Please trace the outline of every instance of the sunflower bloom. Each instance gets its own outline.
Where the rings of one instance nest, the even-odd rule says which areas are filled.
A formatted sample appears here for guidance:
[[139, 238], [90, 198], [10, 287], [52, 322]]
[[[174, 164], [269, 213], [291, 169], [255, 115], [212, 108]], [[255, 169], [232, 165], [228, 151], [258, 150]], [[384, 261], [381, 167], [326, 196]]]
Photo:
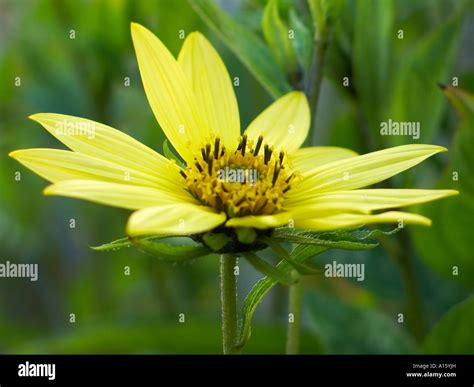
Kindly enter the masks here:
[[[413, 144], [395, 147], [363, 155], [338, 147], [301, 147], [309, 131], [310, 113], [305, 95], [298, 91], [288, 93], [269, 106], [241, 133], [238, 105], [229, 75], [221, 58], [205, 37], [196, 31], [186, 38], [177, 61], [161, 41], [143, 26], [132, 23], [131, 32], [145, 91], [153, 113], [168, 139], [184, 162], [184, 166], [165, 157], [120, 131], [87, 119], [52, 113], [35, 114], [30, 116], [71, 150], [29, 149], [14, 151], [9, 155], [51, 183], [43, 192], [47, 195], [60, 195], [133, 210], [125, 230], [129, 236], [160, 235], [165, 236], [199, 234], [218, 229], [232, 236], [235, 229], [246, 228], [264, 230], [290, 224], [297, 228], [320, 231], [351, 228], [374, 223], [407, 223], [430, 225], [430, 220], [422, 216], [393, 209], [426, 202], [457, 194], [454, 190], [390, 189], [363, 189], [413, 167], [429, 157], [447, 149], [434, 145]], [[232, 181], [222, 177], [241, 171], [244, 180]]]

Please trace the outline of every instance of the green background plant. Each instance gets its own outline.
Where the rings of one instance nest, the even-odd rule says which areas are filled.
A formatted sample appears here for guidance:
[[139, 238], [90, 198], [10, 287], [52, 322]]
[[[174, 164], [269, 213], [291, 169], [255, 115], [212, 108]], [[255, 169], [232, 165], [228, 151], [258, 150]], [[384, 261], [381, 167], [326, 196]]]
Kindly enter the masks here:
[[[362, 262], [367, 266], [363, 283], [347, 279], [329, 279], [319, 275], [304, 277], [301, 351], [307, 353], [474, 353], [472, 326], [474, 271], [472, 236], [474, 214], [472, 172], [473, 167], [474, 125], [472, 95], [474, 88], [474, 61], [472, 54], [473, 6], [467, 1], [397, 1], [251, 0], [216, 3], [210, 0], [146, 1], [107, 0], [17, 1], [0, 0], [0, 260], [39, 263], [40, 281], [0, 279], [0, 351], [9, 353], [42, 352], [79, 353], [220, 353], [219, 259], [216, 254], [172, 266], [130, 248], [104, 253], [88, 248], [122, 237], [128, 212], [79, 201], [41, 196], [45, 182], [7, 157], [10, 150], [31, 147], [63, 147], [26, 116], [38, 112], [54, 112], [83, 116], [117, 127], [161, 152], [164, 136], [146, 103], [129, 33], [129, 21], [141, 22], [155, 32], [176, 55], [182, 43], [179, 34], [199, 30], [209, 37], [222, 55], [232, 77], [240, 78], [235, 88], [241, 112], [242, 128], [276, 97], [294, 88], [305, 89], [311, 74], [322, 74], [313, 139], [320, 145], [346, 146], [360, 152], [411, 142], [428, 142], [448, 146], [450, 151], [388, 182], [397, 187], [441, 187], [461, 190], [460, 197], [418, 207], [417, 211], [433, 218], [432, 228], [408, 227], [373, 249], [368, 251], [330, 250], [311, 259], [312, 266], [322, 268], [325, 262]], [[287, 287], [275, 285], [255, 310], [252, 337], [244, 353], [284, 353], [287, 315]], [[421, 138], [379, 136], [379, 123], [388, 119], [421, 122]], [[426, 329], [410, 324], [410, 299], [399, 264], [400, 253], [414, 276], [420, 303], [411, 304], [426, 322]], [[262, 276], [241, 258], [238, 282], [240, 302]], [[295, 30], [292, 45], [278, 43], [287, 29]], [[455, 76], [460, 86], [441, 90], [436, 83], [452, 84]], [[261, 255], [272, 264], [277, 263], [271, 250]], [[398, 313], [406, 313], [405, 323], [397, 323]], [[76, 323], [69, 323], [70, 312], [76, 315]], [[452, 276], [453, 266], [458, 266], [459, 275]], [[21, 172], [21, 181], [15, 181], [15, 172]], [[130, 267], [130, 276], [124, 275], [124, 267]], [[178, 322], [182, 312], [186, 322]], [[349, 86], [342, 85], [347, 75]], [[15, 85], [18, 76], [22, 85]]]

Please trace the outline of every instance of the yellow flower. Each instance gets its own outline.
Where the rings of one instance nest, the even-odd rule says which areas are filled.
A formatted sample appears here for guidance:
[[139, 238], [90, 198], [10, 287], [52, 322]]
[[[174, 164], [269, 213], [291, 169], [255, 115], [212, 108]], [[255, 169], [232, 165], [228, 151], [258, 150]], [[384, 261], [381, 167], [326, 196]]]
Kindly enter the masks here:
[[[454, 190], [386, 189], [360, 189], [389, 178], [446, 149], [440, 146], [416, 144], [395, 147], [363, 155], [339, 147], [318, 147], [300, 148], [309, 132], [310, 113], [306, 97], [302, 92], [291, 92], [277, 100], [266, 109], [240, 134], [239, 110], [230, 77], [219, 55], [202, 34], [195, 32], [187, 36], [177, 61], [158, 38], [143, 26], [132, 23], [132, 35], [145, 92], [158, 122], [172, 145], [186, 163], [184, 168], [116, 129], [82, 118], [49, 113], [30, 116], [71, 150], [43, 149], [30, 149], [14, 151], [9, 155], [39, 175], [53, 183], [44, 190], [45, 194], [77, 198], [136, 211], [131, 216], [127, 225], [127, 235], [181, 235], [202, 233], [220, 227], [249, 227], [257, 229], [268, 229], [292, 223], [295, 227], [314, 230], [332, 230], [374, 223], [402, 222], [429, 225], [431, 220], [419, 215], [396, 211], [376, 212], [425, 202], [456, 194]], [[239, 173], [243, 181], [233, 181], [225, 178]]]

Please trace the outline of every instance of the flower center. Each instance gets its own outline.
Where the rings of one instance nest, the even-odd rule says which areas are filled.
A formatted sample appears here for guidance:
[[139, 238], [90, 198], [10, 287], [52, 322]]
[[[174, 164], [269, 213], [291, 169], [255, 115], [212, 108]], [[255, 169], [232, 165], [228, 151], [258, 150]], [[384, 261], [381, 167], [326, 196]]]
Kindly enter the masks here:
[[287, 175], [288, 167], [284, 152], [277, 153], [267, 145], [263, 146], [263, 136], [259, 137], [254, 145], [244, 134], [240, 140], [238, 147], [234, 150], [228, 150], [220, 144], [220, 139], [216, 138], [213, 144], [208, 144], [201, 149], [201, 154], [194, 158], [194, 164], [188, 166], [187, 171], [180, 171], [185, 179], [191, 193], [203, 204], [214, 208], [219, 211], [225, 211], [228, 217], [240, 217], [250, 215], [269, 215], [281, 209], [285, 194], [290, 188], [290, 184], [294, 178], [294, 174]]

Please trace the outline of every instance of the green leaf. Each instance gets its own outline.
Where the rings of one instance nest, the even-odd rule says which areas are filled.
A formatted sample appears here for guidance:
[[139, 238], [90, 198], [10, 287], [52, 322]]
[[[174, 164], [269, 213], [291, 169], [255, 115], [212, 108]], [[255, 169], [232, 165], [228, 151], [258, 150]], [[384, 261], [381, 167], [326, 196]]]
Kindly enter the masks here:
[[313, 21], [316, 33], [316, 39], [325, 39], [329, 28], [332, 28], [339, 19], [340, 12], [343, 5], [343, 0], [308, 0], [308, 4]]
[[311, 28], [305, 25], [304, 21], [300, 19], [294, 8], [291, 8], [289, 12], [289, 24], [290, 28], [294, 30], [294, 35], [293, 45], [297, 60], [301, 68], [305, 70], [309, 68], [311, 62], [313, 46], [313, 38]]
[[397, 354], [412, 353], [416, 351], [415, 344], [408, 334], [404, 331], [403, 326], [396, 321], [396, 315], [392, 313], [390, 317], [367, 305], [351, 304], [344, 302], [332, 295], [309, 290], [305, 295], [308, 302], [307, 313], [308, 317], [307, 322], [308, 326], [322, 341], [327, 353], [348, 354]]
[[237, 22], [218, 7], [214, 1], [210, 0], [189, 0], [189, 3], [209, 27], [215, 31], [217, 35], [227, 46], [244, 64], [270, 94], [276, 98], [290, 91], [291, 88], [286, 79], [285, 75], [278, 65], [274, 60], [270, 50], [258, 36], [254, 34], [248, 26], [242, 25]]
[[129, 238], [127, 236], [126, 238], [122, 238], [99, 246], [91, 246], [90, 248], [96, 251], [116, 251], [123, 248], [127, 248], [131, 246], [132, 244]]
[[443, 276], [453, 281], [459, 281], [472, 288], [474, 284], [474, 261], [472, 257], [472, 234], [474, 214], [474, 182], [472, 178], [474, 174], [474, 153], [472, 149], [474, 145], [474, 114], [469, 112], [468, 104], [471, 100], [466, 92], [462, 92], [453, 88], [446, 88], [445, 92], [458, 108], [463, 107], [462, 111], [463, 117], [461, 124], [457, 130], [453, 143], [450, 148], [451, 160], [437, 186], [444, 189], [450, 188], [459, 190], [460, 194], [454, 197], [445, 199], [439, 202], [425, 204], [418, 212], [432, 219], [433, 225], [429, 228], [415, 228], [411, 229], [416, 250], [425, 263]]
[[375, 243], [363, 243], [346, 240], [335, 240], [320, 238], [320, 235], [309, 232], [302, 232], [300, 233], [288, 234], [284, 234], [280, 233], [275, 236], [276, 239], [284, 240], [289, 242], [301, 244], [311, 244], [333, 248], [343, 249], [350, 250], [366, 250], [374, 248], [379, 245]]
[[[427, 34], [412, 47], [410, 51], [401, 53], [403, 60], [400, 64], [398, 73], [394, 78], [394, 89], [389, 108], [384, 117], [380, 117], [380, 121], [386, 121], [390, 118], [395, 121], [402, 122], [412, 122], [419, 123], [419, 139], [412, 136], [385, 136], [389, 146], [399, 145], [403, 143], [410, 143], [414, 140], [424, 143], [429, 143], [435, 138], [436, 132], [441, 126], [440, 121], [447, 106], [445, 99], [437, 86], [437, 82], [443, 81], [448, 77], [456, 56], [462, 24], [461, 16], [455, 15], [448, 18]], [[373, 128], [379, 131], [380, 123]]]
[[301, 244], [309, 244], [323, 246], [331, 248], [350, 250], [366, 250], [374, 248], [378, 246], [378, 243], [371, 243], [369, 241], [382, 236], [392, 235], [398, 231], [398, 228], [388, 232], [380, 230], [359, 230], [354, 232], [344, 231], [340, 231], [320, 233], [310, 231], [298, 230], [290, 228], [282, 228], [274, 230], [272, 237], [278, 240], [284, 240], [290, 242]]
[[174, 244], [161, 239], [131, 238], [132, 243], [140, 250], [160, 260], [168, 262], [181, 262], [208, 255], [212, 253], [207, 247], [197, 244]]
[[278, 268], [271, 265], [267, 262], [262, 259], [256, 254], [251, 252], [248, 252], [243, 254], [247, 261], [258, 271], [275, 281], [286, 285], [290, 285], [295, 282], [289, 273], [279, 270]]
[[209, 232], [203, 235], [203, 240], [206, 245], [214, 251], [219, 251], [224, 247], [225, 247], [230, 240], [228, 236], [222, 233], [215, 233]]
[[474, 94], [468, 92], [459, 87], [455, 87], [448, 85], [441, 85], [442, 88], [445, 94], [449, 99], [462, 119], [470, 120], [474, 118]]
[[184, 169], [185, 168], [186, 168], [185, 164], [181, 161], [177, 155], [172, 151], [170, 147], [167, 139], [165, 139], [163, 143], [163, 150], [165, 157], [169, 159], [170, 160], [174, 160], [177, 164], [179, 166]]
[[[251, 324], [254, 312], [259, 303], [272, 287], [277, 284], [277, 281], [269, 277], [265, 277], [256, 283], [245, 299], [242, 310], [243, 322], [241, 330], [240, 338], [238, 347], [243, 347], [247, 342], [251, 334]], [[327, 250], [325, 247], [313, 245], [308, 245], [304, 246], [298, 246], [292, 251], [291, 256], [292, 260], [298, 263], [303, 263], [312, 257], [317, 255]], [[289, 275], [292, 270], [294, 270], [290, 263], [283, 260], [277, 264], [278, 270]]]
[[319, 32], [326, 28], [326, 23], [325, 6], [326, 2], [323, 0], [308, 0], [308, 4], [315, 28], [315, 30]]
[[[472, 251], [474, 208], [474, 195], [462, 191], [461, 194], [455, 197], [444, 199], [438, 203], [432, 203], [425, 205], [418, 211], [423, 215], [429, 217], [433, 222], [431, 227], [426, 229], [420, 227], [411, 229], [416, 251], [425, 264], [444, 277], [452, 281], [459, 281], [472, 288], [474, 287], [474, 263]], [[441, 188], [449, 188], [447, 181]]]
[[452, 308], [438, 323], [428, 335], [422, 347], [422, 352], [432, 354], [474, 354], [474, 337], [473, 333], [474, 321], [474, 297], [471, 297]]
[[357, 92], [361, 99], [362, 107], [369, 123], [370, 128], [377, 131], [373, 136], [380, 136], [378, 129], [385, 106], [383, 102], [387, 99], [387, 94], [390, 89], [389, 81], [391, 58], [390, 54], [393, 46], [392, 41], [395, 37], [393, 29], [394, 8], [392, 0], [381, 1], [377, 0], [357, 0], [356, 5], [355, 23], [354, 30], [353, 61], [354, 81]]
[[282, 20], [279, 13], [278, 0], [269, 0], [265, 8], [262, 20], [262, 26], [263, 34], [274, 57], [282, 69], [289, 75], [293, 74], [296, 69], [296, 57], [292, 42], [290, 38], [288, 26]]
[[[162, 316], [158, 315], [151, 321], [141, 319], [139, 323], [131, 321], [124, 323], [117, 322], [117, 319], [110, 321], [102, 321], [98, 324], [82, 324], [75, 329], [46, 336], [37, 334], [34, 336], [28, 332], [28, 327], [21, 325], [21, 332], [27, 333], [27, 337], [22, 336], [22, 340], [9, 343], [2, 340], [2, 344], [7, 344], [4, 348], [5, 353], [26, 354], [36, 353], [57, 354], [81, 354], [85, 353], [106, 354], [148, 354], [152, 353], [171, 354], [222, 354], [222, 338], [218, 321], [203, 321], [193, 318], [192, 323], [180, 324], [160, 320]], [[255, 338], [245, 349], [246, 354], [283, 354], [285, 350], [285, 327], [280, 324], [261, 324], [255, 326]], [[319, 353], [321, 349], [318, 339], [312, 334], [303, 329], [301, 340], [301, 353]], [[12, 336], [11, 328], [7, 336], [2, 334], [7, 333], [0, 329], [3, 339], [8, 339]]]

